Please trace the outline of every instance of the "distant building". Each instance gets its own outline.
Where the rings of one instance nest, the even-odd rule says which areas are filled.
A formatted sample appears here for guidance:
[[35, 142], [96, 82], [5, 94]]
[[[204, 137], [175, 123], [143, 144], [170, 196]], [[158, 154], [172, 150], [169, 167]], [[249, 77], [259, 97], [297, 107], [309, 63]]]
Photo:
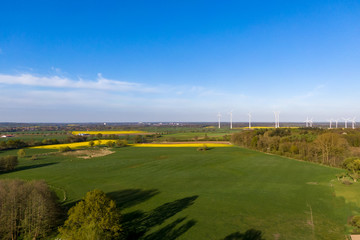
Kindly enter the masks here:
[[3, 135], [0, 137], [4, 138], [15, 137], [12, 135]]

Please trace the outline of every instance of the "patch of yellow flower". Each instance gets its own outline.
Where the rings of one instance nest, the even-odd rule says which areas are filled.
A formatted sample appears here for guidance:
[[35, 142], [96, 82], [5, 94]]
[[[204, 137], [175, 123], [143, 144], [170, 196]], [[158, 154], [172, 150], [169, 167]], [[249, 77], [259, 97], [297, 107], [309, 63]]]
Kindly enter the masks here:
[[[45, 145], [33, 147], [30, 148], [41, 149], [59, 149], [63, 147], [69, 147], [73, 149], [75, 148], [84, 147], [88, 147], [90, 146], [89, 142], [91, 141], [88, 141], [84, 142], [80, 142], [61, 144]], [[107, 143], [109, 141], [115, 142], [115, 140], [110, 140], [102, 139], [100, 140], [93, 140], [94, 144], [94, 146], [98, 145], [102, 145]]]
[[126, 135], [137, 134], [149, 134], [149, 133], [142, 131], [73, 131], [72, 133], [73, 135], [86, 134], [95, 135], [101, 133], [99, 134], [108, 135], [112, 134], [119, 135], [123, 135], [128, 134]]

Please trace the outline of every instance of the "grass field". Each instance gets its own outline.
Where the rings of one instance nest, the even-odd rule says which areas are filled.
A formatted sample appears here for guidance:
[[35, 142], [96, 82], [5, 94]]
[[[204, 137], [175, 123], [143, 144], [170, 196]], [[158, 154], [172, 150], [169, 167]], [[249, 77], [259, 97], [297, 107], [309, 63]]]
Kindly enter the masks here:
[[[205, 142], [178, 142], [174, 143], [145, 143], [133, 144], [129, 144], [130, 147], [153, 147], [157, 148], [162, 147], [202, 147], [205, 145], [210, 148], [221, 147], [232, 147], [233, 145], [229, 143], [206, 142]], [[30, 148], [33, 149], [58, 149], [64, 147], [69, 147], [73, 149], [87, 147], [89, 147], [90, 140], [85, 142], [80, 142], [61, 144], [45, 145], [33, 147]], [[108, 141], [116, 143], [116, 140], [106, 139], [103, 139], [99, 140], [95, 140], [93, 141], [95, 146], [98, 145], [105, 145]]]
[[142, 134], [146, 135], [147, 134], [152, 134], [144, 131], [73, 131], [72, 133], [73, 135], [84, 134], [95, 135], [99, 134], [108, 135], [112, 134], [121, 135], [127, 135], [138, 134]]
[[[28, 157], [20, 160], [20, 165], [15, 172], [0, 175], [1, 178], [44, 179], [54, 188], [62, 200], [66, 194], [66, 200], [63, 204], [71, 204], [84, 196], [87, 191], [98, 188], [106, 192], [114, 199], [122, 210], [124, 226], [132, 226], [131, 235], [146, 239], [214, 239], [218, 240], [237, 232], [243, 233], [251, 228], [261, 231], [266, 239], [327, 239], [343, 239], [347, 230], [346, 225], [348, 217], [359, 212], [360, 193], [358, 184], [347, 186], [339, 184], [334, 180], [336, 174], [342, 170], [261, 153], [236, 147], [216, 148], [201, 153], [192, 148], [140, 148], [127, 147], [114, 149], [115, 153], [100, 158], [82, 159], [70, 156], [53, 155], [43, 156], [33, 162], [29, 159], [32, 154], [52, 151], [47, 149], [26, 149]], [[16, 151], [7, 151], [0, 154], [16, 154]]]

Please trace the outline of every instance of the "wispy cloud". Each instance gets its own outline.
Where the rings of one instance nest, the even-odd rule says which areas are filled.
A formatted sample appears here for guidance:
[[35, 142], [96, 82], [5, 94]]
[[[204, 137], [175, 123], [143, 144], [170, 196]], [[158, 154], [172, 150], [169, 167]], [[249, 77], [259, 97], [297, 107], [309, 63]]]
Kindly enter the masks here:
[[158, 90], [156, 88], [143, 85], [143, 84], [131, 82], [121, 81], [108, 79], [103, 77], [101, 73], [99, 73], [96, 80], [94, 81], [82, 79], [80, 78], [76, 80], [70, 79], [66, 77], [57, 76], [36, 76], [31, 74], [9, 75], [4, 74], [0, 74], [0, 84], [29, 86], [38, 87], [64, 88], [79, 89], [89, 89], [104, 90], [126, 92], [132, 91], [141, 92], [155, 92]]

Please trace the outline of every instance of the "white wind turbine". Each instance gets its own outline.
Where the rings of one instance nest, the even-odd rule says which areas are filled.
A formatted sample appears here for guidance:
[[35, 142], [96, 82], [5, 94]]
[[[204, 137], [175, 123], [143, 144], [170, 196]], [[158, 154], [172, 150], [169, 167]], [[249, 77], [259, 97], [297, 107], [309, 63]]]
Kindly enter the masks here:
[[354, 117], [351, 119], [352, 123], [352, 129], [355, 129], [355, 126], [356, 122], [355, 121], [356, 117]]
[[312, 129], [313, 125], [313, 121], [312, 117], [309, 121], [309, 125]]
[[335, 128], [338, 128], [338, 119], [336, 119], [335, 122], [336, 123]]
[[218, 128], [222, 127], [221, 126], [221, 116], [220, 111], [217, 116], [218, 116]]
[[249, 111], [248, 115], [249, 119], [249, 130], [251, 127], [251, 113]]
[[307, 117], [305, 121], [304, 121], [306, 125], [306, 127], [309, 127], [309, 118]]
[[345, 122], [345, 128], [347, 128], [347, 122], [352, 119], [346, 118], [342, 118]]
[[231, 114], [233, 114], [233, 110], [231, 110], [229, 114], [230, 114], [230, 129], [234, 128], [232, 126], [232, 119], [233, 115]]
[[275, 119], [275, 128], [279, 128], [279, 116], [280, 112], [278, 112], [274, 111]]
[[329, 129], [332, 129], [332, 123], [333, 119], [329, 119], [328, 122], [329, 120]]

